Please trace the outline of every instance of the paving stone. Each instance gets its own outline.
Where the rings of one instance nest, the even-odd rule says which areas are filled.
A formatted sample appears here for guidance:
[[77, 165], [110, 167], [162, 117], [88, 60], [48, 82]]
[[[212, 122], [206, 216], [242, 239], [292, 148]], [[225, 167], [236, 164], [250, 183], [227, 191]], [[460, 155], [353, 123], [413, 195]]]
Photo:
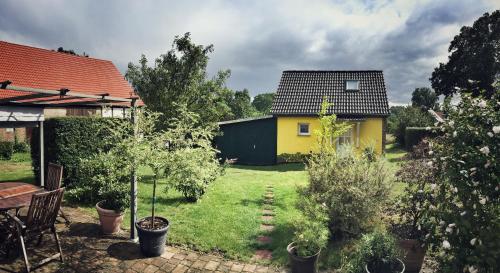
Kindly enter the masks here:
[[143, 273], [153, 273], [157, 272], [159, 268], [156, 266], [152, 265], [148, 265], [144, 270]]
[[243, 272], [254, 272], [255, 268], [256, 270], [256, 265], [250, 264], [246, 264], [243, 269]]
[[160, 267], [166, 263], [167, 261], [167, 260], [161, 257], [157, 257], [159, 258], [154, 259], [152, 263], [152, 265], [154, 265], [158, 267]]
[[186, 259], [191, 260], [193, 261], [198, 259], [199, 257], [199, 255], [195, 253], [192, 252], [188, 254], [186, 258]]
[[135, 263], [132, 267], [132, 269], [136, 271], [141, 272], [147, 267], [147, 264], [141, 261], [139, 261]]
[[207, 262], [200, 260], [198, 260], [196, 261], [192, 264], [193, 269], [194, 268], [203, 269], [207, 263]]
[[263, 221], [268, 222], [273, 221], [274, 217], [275, 216], [269, 215], [263, 215], [262, 218]]
[[205, 269], [215, 271], [219, 265], [220, 263], [216, 261], [210, 261], [206, 264]]
[[172, 264], [168, 263], [165, 263], [165, 264], [161, 266], [160, 270], [164, 272], [172, 272], [176, 266]]
[[183, 273], [187, 272], [187, 271], [189, 268], [187, 266], [180, 264], [171, 272], [174, 273]]
[[178, 253], [174, 255], [173, 258], [177, 259], [182, 261], [183, 260], [188, 256], [183, 254]]
[[270, 232], [274, 230], [274, 225], [266, 224], [261, 224], [260, 229], [262, 231]]
[[274, 214], [273, 210], [265, 209], [262, 211], [262, 214], [265, 216], [274, 216]]
[[255, 255], [254, 255], [252, 260], [262, 261], [263, 260], [271, 260], [272, 258], [272, 252], [268, 250], [256, 250]]
[[264, 236], [260, 235], [262, 236], [258, 236], [256, 240], [257, 240], [258, 243], [263, 244], [268, 244], [272, 243], [272, 238], [268, 236]]
[[166, 251], [160, 256], [167, 259], [171, 259], [175, 254], [175, 253], [170, 251]]
[[238, 263], [234, 263], [231, 268], [231, 271], [236, 272], [241, 272], [243, 270], [244, 266], [244, 265]]

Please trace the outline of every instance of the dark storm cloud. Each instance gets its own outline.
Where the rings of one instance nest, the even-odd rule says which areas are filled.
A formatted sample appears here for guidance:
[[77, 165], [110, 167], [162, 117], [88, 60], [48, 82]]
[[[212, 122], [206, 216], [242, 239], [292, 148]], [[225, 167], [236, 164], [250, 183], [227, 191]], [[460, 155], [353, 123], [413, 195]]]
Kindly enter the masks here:
[[282, 69], [384, 69], [391, 102], [408, 102], [413, 88], [421, 86], [429, 86], [428, 78], [438, 62], [446, 60], [448, 44], [462, 25], [470, 24], [485, 12], [490, 12], [500, 6], [493, 0], [453, 0], [413, 2], [400, 0], [370, 1], [306, 1], [298, 0], [282, 2], [277, 0], [261, 1], [174, 1], [28, 1], [0, 1], [0, 40], [54, 49], [60, 46], [80, 52], [84, 51], [96, 58], [111, 59], [124, 73], [128, 62], [136, 62], [143, 52], [151, 60], [170, 49], [174, 36], [190, 31], [195, 42], [203, 45], [214, 44], [216, 50], [211, 56], [209, 71], [212, 75], [221, 69], [231, 69], [232, 73], [228, 86], [234, 89], [248, 88], [254, 94], [276, 90]]

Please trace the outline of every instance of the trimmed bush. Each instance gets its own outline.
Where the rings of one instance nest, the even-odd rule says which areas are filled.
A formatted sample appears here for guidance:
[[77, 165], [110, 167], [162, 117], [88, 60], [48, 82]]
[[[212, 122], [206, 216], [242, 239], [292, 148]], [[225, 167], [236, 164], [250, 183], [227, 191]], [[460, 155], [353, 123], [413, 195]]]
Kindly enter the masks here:
[[13, 152], [13, 143], [11, 142], [4, 141], [0, 142], [0, 159], [9, 160], [12, 158]]
[[307, 154], [295, 153], [296, 154], [282, 153], [284, 154], [279, 154], [277, 157], [277, 163], [305, 163], [311, 156], [311, 154]]
[[[81, 159], [89, 158], [101, 152], [107, 152], [123, 137], [116, 132], [125, 132], [118, 130], [112, 130], [112, 128], [116, 128], [123, 123], [128, 123], [128, 120], [113, 118], [89, 117], [62, 117], [45, 120], [44, 125], [45, 161], [45, 167], [49, 161], [64, 166], [64, 184], [69, 185], [76, 181], [77, 168]], [[40, 174], [39, 163], [40, 165], [39, 146], [39, 128], [35, 128], [32, 139], [31, 148], [32, 163], [35, 175], [36, 181], [39, 181]]]
[[426, 127], [407, 127], [405, 130], [405, 148], [409, 151], [416, 145], [421, 142], [421, 140], [427, 137], [433, 137], [437, 135], [436, 130], [436, 128]]
[[30, 147], [28, 143], [24, 142], [17, 142], [13, 144], [13, 149], [15, 153], [24, 153], [30, 151]]

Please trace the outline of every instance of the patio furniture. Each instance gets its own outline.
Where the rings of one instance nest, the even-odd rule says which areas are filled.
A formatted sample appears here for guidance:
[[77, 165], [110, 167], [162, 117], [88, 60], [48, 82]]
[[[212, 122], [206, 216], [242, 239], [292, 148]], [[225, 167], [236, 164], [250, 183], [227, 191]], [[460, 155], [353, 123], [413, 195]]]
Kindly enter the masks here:
[[[63, 166], [53, 163], [48, 163], [47, 172], [47, 176], [45, 185], [45, 189], [49, 191], [52, 191], [60, 188], [61, 186], [63, 174]], [[68, 226], [70, 222], [68, 218], [65, 214], [62, 209], [60, 209], [59, 214], [65, 221]]]
[[32, 236], [39, 236], [39, 243], [41, 242], [40, 238], [45, 232], [50, 231], [54, 236], [58, 252], [50, 257], [46, 258], [32, 268], [39, 267], [54, 259], [58, 259], [62, 262], [64, 261], [57, 233], [55, 227], [55, 221], [59, 211], [64, 189], [65, 188], [60, 188], [53, 191], [33, 194], [29, 208], [28, 213], [26, 217], [21, 217], [8, 213], [6, 214], [15, 224], [20, 245], [22, 249], [26, 271], [29, 272], [31, 268], [28, 260], [25, 243], [25, 239], [29, 238]]

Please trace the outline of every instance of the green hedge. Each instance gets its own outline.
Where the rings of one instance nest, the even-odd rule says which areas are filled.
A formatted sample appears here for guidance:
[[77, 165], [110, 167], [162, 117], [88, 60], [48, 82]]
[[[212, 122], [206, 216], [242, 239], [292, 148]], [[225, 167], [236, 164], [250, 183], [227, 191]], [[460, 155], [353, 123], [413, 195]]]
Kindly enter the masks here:
[[407, 127], [405, 130], [405, 147], [408, 151], [412, 149], [414, 145], [416, 145], [423, 139], [427, 137], [434, 137], [438, 135], [437, 133], [437, 129], [433, 127]]
[[[116, 128], [123, 124], [129, 124], [127, 120], [112, 118], [90, 117], [62, 117], [58, 118], [47, 119], [44, 123], [45, 163], [45, 167], [49, 161], [64, 166], [64, 184], [69, 185], [75, 181], [75, 175], [80, 159], [87, 158], [101, 151], [108, 151], [120, 136], [112, 133], [112, 128]], [[39, 128], [34, 128], [31, 140], [31, 151], [32, 163], [36, 180], [39, 181], [40, 174], [39, 137]]]
[[0, 142], [0, 159], [9, 160], [10, 160], [12, 156], [14, 151], [13, 148], [13, 143], [11, 142], [4, 141]]
[[306, 162], [309, 157], [310, 159], [311, 154], [305, 154], [297, 153], [293, 154], [283, 153], [284, 154], [279, 154], [277, 157], [277, 163], [304, 163]]

